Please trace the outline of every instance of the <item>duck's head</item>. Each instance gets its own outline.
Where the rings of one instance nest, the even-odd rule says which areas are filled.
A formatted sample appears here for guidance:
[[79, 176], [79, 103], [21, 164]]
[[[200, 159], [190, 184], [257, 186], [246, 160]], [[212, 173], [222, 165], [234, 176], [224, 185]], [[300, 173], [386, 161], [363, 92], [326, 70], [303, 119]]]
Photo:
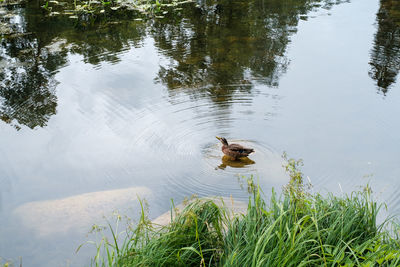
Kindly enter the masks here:
[[228, 146], [228, 142], [227, 141], [224, 137], [220, 137], [216, 136], [217, 139], [224, 145]]

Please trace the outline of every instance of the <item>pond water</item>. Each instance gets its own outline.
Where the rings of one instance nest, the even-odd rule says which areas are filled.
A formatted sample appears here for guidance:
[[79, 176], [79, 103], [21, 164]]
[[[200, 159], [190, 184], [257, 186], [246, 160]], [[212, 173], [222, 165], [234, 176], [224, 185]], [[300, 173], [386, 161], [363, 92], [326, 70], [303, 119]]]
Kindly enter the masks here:
[[[11, 22], [17, 34], [0, 40], [0, 257], [18, 262], [21, 256], [23, 266], [86, 266], [94, 252], [92, 247], [86, 246], [76, 255], [75, 248], [92, 237], [86, 235], [94, 223], [104, 223], [103, 215], [110, 216], [115, 209], [134, 218], [139, 212], [138, 197], [148, 200], [151, 219], [168, 210], [172, 198], [176, 204], [194, 194], [201, 196], [230, 196], [243, 202], [248, 198], [242, 177], [254, 175], [268, 196], [273, 188], [279, 190], [289, 180], [282, 167], [282, 152], [304, 160], [303, 172], [312, 182], [314, 191], [338, 194], [359, 189], [369, 183], [378, 201], [388, 203], [388, 214], [400, 214], [400, 138], [399, 134], [400, 88], [397, 78], [400, 67], [400, 5], [394, 0], [369, 1], [287, 0], [199, 1], [163, 18], [143, 21], [110, 18], [101, 20], [92, 25], [78, 25], [73, 20], [61, 17], [43, 19], [39, 3], [32, 1], [24, 7], [0, 10], [1, 20]], [[223, 157], [217, 135], [256, 149], [247, 161], [233, 162]]]

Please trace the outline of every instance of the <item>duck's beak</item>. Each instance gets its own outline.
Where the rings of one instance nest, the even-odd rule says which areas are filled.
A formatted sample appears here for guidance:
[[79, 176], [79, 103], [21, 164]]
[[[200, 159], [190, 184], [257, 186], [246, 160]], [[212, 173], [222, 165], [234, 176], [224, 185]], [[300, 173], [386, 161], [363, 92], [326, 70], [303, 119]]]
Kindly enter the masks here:
[[221, 137], [216, 136], [216, 138], [220, 141], [221, 141]]

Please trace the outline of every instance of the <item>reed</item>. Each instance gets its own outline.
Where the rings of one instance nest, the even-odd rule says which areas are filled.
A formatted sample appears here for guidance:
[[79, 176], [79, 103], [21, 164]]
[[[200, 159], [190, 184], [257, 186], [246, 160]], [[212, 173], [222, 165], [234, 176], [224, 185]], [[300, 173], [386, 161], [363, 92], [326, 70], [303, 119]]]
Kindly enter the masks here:
[[300, 200], [286, 194], [279, 199], [274, 192], [268, 207], [263, 200], [254, 200], [246, 215], [233, 221], [225, 238], [225, 246], [223, 261], [220, 266], [374, 266], [378, 265], [395, 266], [400, 265], [400, 244], [398, 239], [394, 238], [385, 227], [389, 222], [376, 226], [376, 219], [379, 208], [371, 199], [370, 193], [366, 191], [353, 193], [349, 196], [341, 198], [331, 195], [324, 197], [318, 194], [313, 196], [309, 195]]
[[[299, 162], [292, 161], [289, 173], [292, 179], [280, 196], [273, 191], [270, 200], [266, 201], [259, 186], [252, 186], [247, 213], [233, 217], [225, 207], [210, 200], [197, 199], [174, 217], [169, 225], [162, 227], [155, 227], [147, 218], [142, 207], [142, 217], [136, 227], [126, 231], [126, 237], [120, 246], [113, 230], [111, 242], [105, 241], [97, 246], [98, 252], [94, 261], [94, 266], [247, 266], [400, 266], [400, 252], [399, 227], [390, 218], [377, 226], [377, 218], [380, 207], [372, 200], [370, 188], [342, 197], [331, 195], [325, 196], [307, 193], [300, 181], [301, 172], [296, 171]], [[256, 184], [252, 180], [249, 184]]]

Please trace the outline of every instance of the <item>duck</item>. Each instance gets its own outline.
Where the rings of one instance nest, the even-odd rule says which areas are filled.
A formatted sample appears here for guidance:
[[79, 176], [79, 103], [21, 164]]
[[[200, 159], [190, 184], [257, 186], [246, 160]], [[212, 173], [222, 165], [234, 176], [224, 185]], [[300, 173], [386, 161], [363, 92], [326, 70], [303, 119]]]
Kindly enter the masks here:
[[254, 152], [254, 149], [250, 148], [243, 147], [242, 145], [236, 144], [228, 144], [228, 142], [225, 137], [220, 137], [216, 136], [216, 137], [222, 144], [222, 149], [221, 149], [224, 154], [235, 160], [239, 159], [240, 158], [246, 157], [250, 154]]

